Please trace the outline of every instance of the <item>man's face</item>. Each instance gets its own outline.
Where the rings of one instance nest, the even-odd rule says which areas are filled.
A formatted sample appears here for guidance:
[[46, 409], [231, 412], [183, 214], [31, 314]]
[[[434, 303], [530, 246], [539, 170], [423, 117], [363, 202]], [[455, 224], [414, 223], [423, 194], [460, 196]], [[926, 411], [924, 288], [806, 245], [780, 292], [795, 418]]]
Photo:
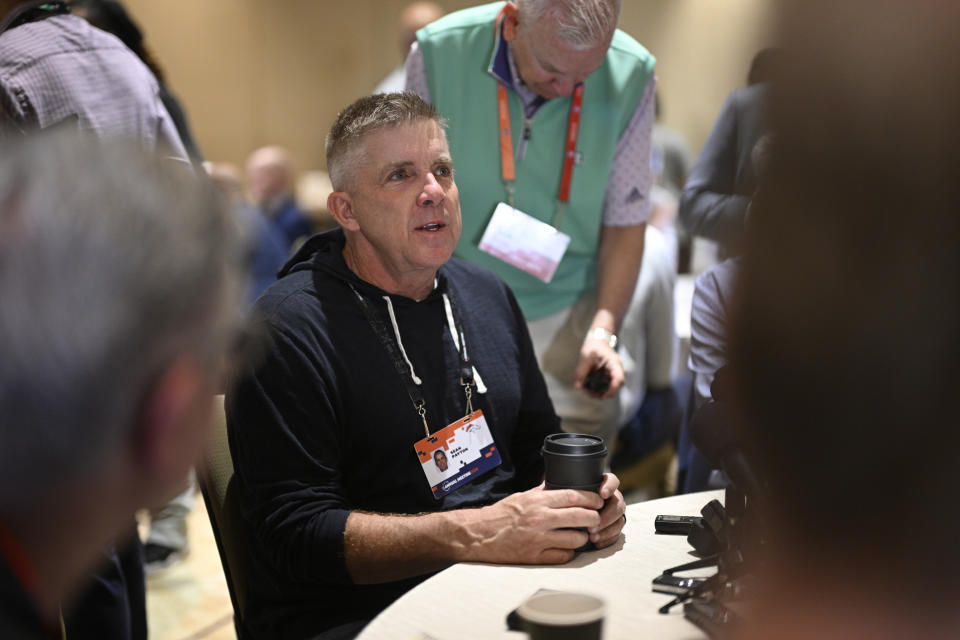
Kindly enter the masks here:
[[442, 451], [438, 450], [434, 456], [436, 465], [440, 471], [446, 471], [448, 467], [448, 462], [446, 456]]
[[504, 37], [510, 44], [517, 70], [525, 85], [536, 94], [548, 99], [570, 96], [575, 86], [583, 81], [602, 64], [612, 38], [612, 33], [599, 45], [586, 49], [575, 49], [556, 36], [556, 21], [549, 9], [536, 23], [528, 24], [521, 22], [515, 6], [507, 14], [504, 27]]
[[354, 221], [349, 230], [355, 231], [356, 247], [364, 262], [365, 270], [379, 270], [399, 282], [434, 272], [450, 258], [460, 236], [461, 218], [458, 190], [453, 178], [453, 166], [444, 132], [435, 121], [425, 120], [418, 122], [380, 129], [367, 134], [361, 143], [357, 168], [347, 189]]

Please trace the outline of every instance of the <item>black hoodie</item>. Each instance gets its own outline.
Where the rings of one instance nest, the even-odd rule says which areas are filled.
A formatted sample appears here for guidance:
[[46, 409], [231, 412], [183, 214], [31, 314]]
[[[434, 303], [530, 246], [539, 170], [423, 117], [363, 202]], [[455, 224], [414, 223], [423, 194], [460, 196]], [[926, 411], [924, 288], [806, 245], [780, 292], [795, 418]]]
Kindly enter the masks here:
[[396, 513], [417, 513], [488, 504], [539, 484], [543, 469], [539, 451], [544, 437], [560, 428], [536, 361], [524, 320], [512, 293], [491, 271], [454, 259], [439, 269], [437, 288], [420, 303], [400, 295], [390, 295], [405, 353], [421, 379], [431, 433], [464, 416], [466, 399], [459, 383], [459, 358], [446, 323], [442, 294], [445, 290], [458, 307], [472, 363], [489, 390], [474, 397], [474, 407], [483, 410], [502, 458], [502, 465], [439, 500], [434, 498], [417, 457], [413, 444], [424, 437], [424, 425], [415, 411], [403, 381], [363, 313], [349, 283], [386, 315], [385, 292], [355, 276], [342, 258], [344, 235], [340, 229], [312, 237], [280, 272], [280, 278], [254, 305], [254, 330], [270, 339], [264, 353], [238, 373], [227, 394], [228, 429], [243, 513], [254, 545], [245, 622], [258, 638], [305, 638], [350, 621], [369, 619], [424, 577], [378, 585], [353, 585], [344, 562], [343, 537], [347, 516], [352, 509]]

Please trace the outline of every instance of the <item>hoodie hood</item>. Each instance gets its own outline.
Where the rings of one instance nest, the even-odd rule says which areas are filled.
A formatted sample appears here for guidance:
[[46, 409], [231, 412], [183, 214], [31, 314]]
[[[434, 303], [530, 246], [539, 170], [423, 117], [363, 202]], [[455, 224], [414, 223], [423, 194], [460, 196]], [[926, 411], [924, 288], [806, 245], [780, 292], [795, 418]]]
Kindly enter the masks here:
[[[359, 278], [347, 265], [343, 256], [343, 249], [345, 245], [345, 235], [342, 229], [338, 228], [312, 236], [304, 243], [278, 272], [278, 279], [300, 271], [312, 271], [316, 273], [324, 273], [344, 282], [351, 284], [359, 290], [378, 298], [387, 294], [378, 287]], [[401, 303], [410, 299], [397, 295], [390, 296]], [[445, 281], [442, 266], [438, 273], [438, 278], [441, 283]], [[438, 289], [434, 289], [428, 298], [438, 294]]]
[[277, 274], [278, 280], [296, 271], [313, 270], [315, 266], [320, 267], [325, 266], [339, 271], [338, 267], [350, 273], [342, 257], [342, 252], [345, 242], [345, 237], [342, 229], [338, 228], [312, 236], [303, 244], [283, 266]]

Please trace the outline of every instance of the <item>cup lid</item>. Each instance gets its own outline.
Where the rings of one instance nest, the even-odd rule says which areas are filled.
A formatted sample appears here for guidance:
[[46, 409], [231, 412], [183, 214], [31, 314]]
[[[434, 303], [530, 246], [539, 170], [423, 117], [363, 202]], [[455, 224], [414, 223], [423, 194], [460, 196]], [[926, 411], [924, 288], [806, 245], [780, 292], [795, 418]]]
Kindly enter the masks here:
[[543, 442], [543, 451], [553, 454], [582, 456], [601, 453], [606, 456], [607, 450], [603, 437], [585, 434], [563, 433], [548, 435]]
[[590, 594], [562, 591], [544, 591], [535, 594], [529, 598], [517, 609], [517, 613], [520, 617], [533, 623], [557, 626], [563, 626], [588, 624], [603, 618], [605, 613], [604, 601], [598, 597]]

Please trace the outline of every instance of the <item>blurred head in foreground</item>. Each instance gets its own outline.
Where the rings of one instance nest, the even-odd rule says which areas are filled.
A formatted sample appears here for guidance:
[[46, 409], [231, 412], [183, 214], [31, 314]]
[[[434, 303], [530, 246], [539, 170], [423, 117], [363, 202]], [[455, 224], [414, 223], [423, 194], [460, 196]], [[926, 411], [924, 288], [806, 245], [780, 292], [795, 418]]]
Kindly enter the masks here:
[[[960, 490], [960, 427], [955, 400], [960, 383], [960, 132], [960, 38], [960, 4], [923, 0], [907, 11], [895, 0], [857, 0], [841, 3], [805, 0], [785, 3], [781, 18], [784, 71], [774, 82], [771, 122], [776, 133], [767, 180], [754, 205], [742, 282], [742, 304], [732, 329], [733, 355], [747, 439], [770, 485], [774, 565], [769, 573], [780, 581], [782, 606], [799, 614], [812, 595], [824, 603], [817, 613], [783, 637], [958, 637], [954, 604], [960, 591], [955, 575], [960, 566], [960, 514], [955, 507]], [[814, 628], [832, 617], [835, 628], [854, 620], [845, 636]]]
[[4, 153], [0, 161], [0, 404], [0, 527], [4, 562], [13, 548], [37, 577], [32, 596], [43, 617], [71, 592], [100, 549], [130, 523], [131, 514], [140, 507], [161, 504], [180, 488], [189, 467], [198, 462], [205, 442], [212, 395], [237, 315], [241, 253], [233, 218], [211, 186], [201, 184], [189, 170], [129, 148], [61, 134], [40, 136]]

